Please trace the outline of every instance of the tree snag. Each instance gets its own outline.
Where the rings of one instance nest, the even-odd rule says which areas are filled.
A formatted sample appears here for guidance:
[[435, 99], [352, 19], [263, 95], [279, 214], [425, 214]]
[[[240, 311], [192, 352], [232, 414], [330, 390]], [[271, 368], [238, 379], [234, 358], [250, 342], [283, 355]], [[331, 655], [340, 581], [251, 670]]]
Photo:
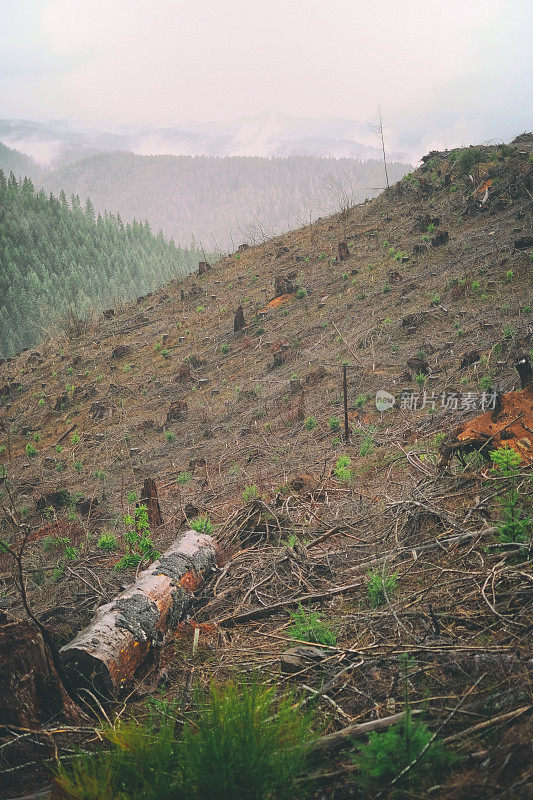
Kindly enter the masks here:
[[157, 487], [154, 479], [152, 478], [145, 479], [140, 501], [140, 503], [146, 505], [150, 529], [154, 529], [160, 526], [163, 522], [158, 500]]
[[241, 304], [237, 309], [235, 313], [234, 324], [234, 332], [238, 332], [244, 328], [246, 324], [245, 321], [243, 309]]
[[174, 543], [162, 556], [139, 575], [136, 581], [112, 601], [99, 608], [90, 624], [60, 651], [63, 668], [71, 686], [78, 690], [86, 689], [104, 699], [119, 695], [130, 688], [134, 680], [153, 659], [166, 631], [174, 627], [183, 616], [191, 603], [194, 590], [201, 584], [204, 573], [215, 565], [217, 546], [212, 537], [189, 530]]

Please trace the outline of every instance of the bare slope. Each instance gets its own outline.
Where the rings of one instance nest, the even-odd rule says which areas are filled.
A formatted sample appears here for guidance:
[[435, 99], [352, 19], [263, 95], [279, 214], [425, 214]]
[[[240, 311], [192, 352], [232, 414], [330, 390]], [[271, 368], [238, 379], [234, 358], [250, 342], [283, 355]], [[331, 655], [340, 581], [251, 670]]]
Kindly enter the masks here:
[[[152, 533], [159, 550], [172, 540], [188, 514], [208, 513], [231, 562], [207, 591], [195, 618], [205, 624], [196, 664], [200, 680], [258, 668], [279, 681], [279, 656], [287, 646], [287, 613], [278, 610], [257, 620], [227, 620], [241, 613], [349, 584], [350, 589], [319, 604], [324, 619], [337, 631], [339, 650], [331, 650], [326, 673], [334, 701], [318, 704], [327, 731], [388, 714], [403, 701], [397, 656], [408, 651], [416, 660], [410, 687], [413, 704], [429, 703], [428, 722], [438, 728], [461, 695], [466, 707], [447, 722], [442, 735], [451, 736], [479, 722], [488, 722], [486, 739], [467, 733], [458, 749], [465, 754], [487, 749], [487, 757], [464, 762], [437, 796], [457, 798], [519, 796], [527, 767], [523, 708], [528, 704], [527, 611], [528, 566], [495, 545], [494, 526], [498, 518], [493, 477], [480, 457], [438, 473], [436, 452], [441, 439], [462, 421], [478, 414], [482, 391], [519, 389], [514, 356], [532, 349], [531, 136], [509, 150], [492, 147], [430, 156], [422, 168], [374, 200], [225, 259], [208, 271], [123, 307], [78, 338], [53, 341], [0, 367], [3, 460], [13, 505], [35, 529], [28, 559], [30, 593], [62, 644], [89, 620], [96, 604], [112, 597], [132, 576], [112, 570], [121, 553], [103, 553], [96, 544], [103, 531], [114, 532], [121, 548], [121, 516], [128, 506], [126, 492], [140, 489], [146, 476], [156, 480], [165, 524]], [[398, 575], [395, 596], [377, 610], [369, 604], [365, 576], [374, 559], [385, 555]], [[188, 626], [178, 633], [179, 653], [169, 640], [162, 652], [168, 697], [179, 693], [190, 664]], [[377, 411], [373, 398], [380, 388], [398, 396], [404, 386], [420, 396], [418, 408]], [[343, 443], [335, 421], [342, 419], [341, 364], [348, 363], [351, 442]], [[69, 561], [64, 550], [43, 536], [68, 536], [79, 549]], [[13, 583], [2, 575], [11, 613], [21, 613]], [[319, 688], [325, 672], [306, 667], [304, 683]], [[443, 410], [441, 398], [454, 391], [471, 399]], [[154, 691], [158, 679], [157, 670], [145, 676], [137, 694]], [[335, 468], [341, 455], [350, 457], [351, 482]], [[234, 312], [242, 304], [247, 327], [234, 334]], [[511, 722], [497, 728], [498, 714], [513, 713]], [[348, 258], [340, 262], [338, 243], [346, 242]], [[352, 660], [354, 666], [335, 683], [334, 676]], [[64, 508], [62, 489], [75, 496]]]

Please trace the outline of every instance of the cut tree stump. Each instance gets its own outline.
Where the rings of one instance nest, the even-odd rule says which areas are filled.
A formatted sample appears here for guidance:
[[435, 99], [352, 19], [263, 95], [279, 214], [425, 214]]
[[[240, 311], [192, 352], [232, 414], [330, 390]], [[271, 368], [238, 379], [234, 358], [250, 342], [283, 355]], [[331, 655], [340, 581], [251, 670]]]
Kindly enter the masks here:
[[11, 725], [28, 728], [37, 728], [53, 717], [61, 715], [63, 719], [78, 720], [81, 713], [66, 692], [54, 666], [50, 652], [38, 628], [27, 621], [12, 619], [0, 625], [0, 724]]
[[212, 537], [189, 530], [182, 536], [156, 561], [140, 574], [135, 582], [112, 601], [99, 608], [91, 623], [60, 651], [63, 668], [70, 685], [77, 690], [85, 689], [105, 699], [118, 696], [131, 687], [133, 682], [152, 661], [166, 631], [176, 626], [191, 604], [193, 592], [202, 582], [204, 573], [215, 565], [217, 546]]
[[243, 309], [241, 304], [237, 309], [235, 313], [234, 324], [234, 332], [238, 332], [246, 326]]
[[163, 521], [158, 500], [157, 487], [154, 478], [145, 479], [141, 496], [140, 503], [146, 505], [150, 529], [152, 530], [163, 524]]

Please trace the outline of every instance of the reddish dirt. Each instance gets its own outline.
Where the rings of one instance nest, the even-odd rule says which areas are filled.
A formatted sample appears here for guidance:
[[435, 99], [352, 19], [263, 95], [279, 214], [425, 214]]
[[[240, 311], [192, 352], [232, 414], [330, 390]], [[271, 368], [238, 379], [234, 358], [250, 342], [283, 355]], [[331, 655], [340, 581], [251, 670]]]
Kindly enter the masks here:
[[269, 309], [276, 308], [288, 302], [293, 298], [293, 294], [284, 294], [274, 298], [265, 305], [260, 311], [266, 311]]
[[487, 442], [486, 447], [490, 449], [496, 449], [500, 447], [510, 447], [522, 456], [524, 464], [528, 466], [533, 464], [533, 387], [530, 386], [521, 391], [507, 393], [502, 396], [502, 409], [493, 420], [493, 412], [488, 411], [464, 424], [457, 432], [457, 440], [466, 445]]

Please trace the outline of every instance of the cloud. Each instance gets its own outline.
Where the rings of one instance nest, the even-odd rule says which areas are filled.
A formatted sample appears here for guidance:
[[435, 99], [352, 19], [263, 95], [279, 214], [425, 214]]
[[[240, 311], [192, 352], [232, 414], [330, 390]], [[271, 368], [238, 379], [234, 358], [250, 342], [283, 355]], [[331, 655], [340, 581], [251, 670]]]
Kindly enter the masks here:
[[[382, 105], [389, 138], [420, 146], [430, 139], [450, 144], [456, 136], [484, 136], [481, 127], [488, 126], [487, 136], [507, 136], [508, 129], [518, 130], [533, 107], [526, 80], [533, 60], [527, 37], [533, 11], [525, 0], [403, 0], [377, 0], [373, 4], [346, 0], [186, 0], [31, 0], [19, 4], [5, 0], [0, 40], [7, 54], [0, 63], [0, 115], [7, 117], [67, 117], [104, 122], [178, 126], [186, 120], [206, 121], [253, 117], [267, 110], [302, 117], [374, 120], [378, 101]], [[250, 146], [243, 140], [243, 153]]]

